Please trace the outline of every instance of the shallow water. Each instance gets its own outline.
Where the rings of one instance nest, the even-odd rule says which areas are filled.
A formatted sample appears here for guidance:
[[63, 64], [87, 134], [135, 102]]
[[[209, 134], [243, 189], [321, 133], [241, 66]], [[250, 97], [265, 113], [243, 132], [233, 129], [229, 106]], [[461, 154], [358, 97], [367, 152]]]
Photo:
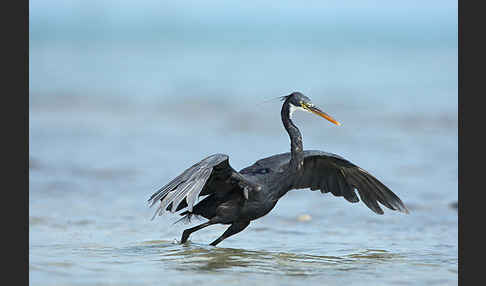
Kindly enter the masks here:
[[[358, 1], [349, 7], [334, 1], [310, 1], [305, 7], [291, 1], [257, 3], [214, 1], [197, 2], [171, 1], [118, 2], [102, 1], [31, 1], [29, 16], [29, 282], [34, 285], [245, 285], [458, 285], [458, 271], [457, 156], [457, 2], [420, 2]], [[251, 223], [247, 229], [214, 247], [208, 245], [228, 227], [217, 224], [192, 234], [187, 245], [177, 245], [183, 230], [205, 220], [174, 224], [180, 216], [169, 214], [150, 220], [155, 209], [147, 207], [147, 199], [158, 188], [201, 159], [213, 153], [228, 153], [232, 167], [239, 170], [266, 156], [289, 151], [290, 143], [280, 120], [281, 102], [274, 98], [299, 90], [343, 124], [338, 127], [310, 114], [297, 113], [293, 116], [303, 135], [304, 148], [321, 150], [341, 155], [376, 176], [402, 199], [411, 212], [407, 215], [386, 209], [381, 217], [361, 203], [353, 204], [332, 195], [304, 190], [288, 192], [269, 214]]]
[[[215, 225], [193, 234], [188, 245], [178, 245], [177, 241], [187, 225], [174, 223], [179, 217], [170, 214], [150, 220], [154, 210], [147, 207], [146, 200], [160, 186], [200, 159], [212, 153], [222, 152], [230, 155], [230, 162], [236, 169], [240, 169], [263, 157], [286, 150], [290, 145], [278, 119], [279, 101], [264, 104], [263, 111], [252, 111], [241, 105], [231, 105], [229, 99], [225, 106], [234, 112], [211, 110], [215, 114], [202, 121], [196, 107], [200, 103], [168, 104], [172, 108], [157, 113], [158, 103], [134, 104], [128, 100], [123, 108], [113, 109], [117, 105], [123, 106], [123, 98], [84, 97], [83, 104], [75, 104], [79, 99], [67, 96], [32, 98], [30, 107], [29, 254], [30, 282], [35, 285], [92, 285], [96, 284], [143, 285], [158, 283], [177, 285], [197, 282], [206, 285], [217, 283], [237, 284], [246, 283], [281, 285], [311, 284], [406, 285], [452, 285], [457, 283], [458, 250], [457, 237], [457, 210], [449, 205], [457, 200], [457, 126], [450, 114], [420, 114], [405, 120], [403, 114], [375, 113], [371, 119], [338, 106], [327, 107], [330, 113], [343, 122], [343, 126], [336, 127], [307, 114], [297, 114], [294, 119], [303, 131], [305, 149], [319, 149], [340, 154], [374, 174], [399, 195], [412, 212], [407, 215], [386, 210], [383, 216], [376, 215], [362, 204], [351, 204], [341, 198], [308, 190], [292, 191], [282, 198], [270, 214], [254, 222], [244, 231], [224, 241], [217, 248], [207, 245], [225, 230], [226, 226]], [[421, 131], [407, 126], [412, 123], [422, 121], [422, 117], [429, 117]], [[240, 123], [236, 118], [252, 115], [250, 123]], [[57, 103], [71, 101], [66, 107], [56, 111]], [[373, 126], [366, 124], [367, 120], [379, 122]], [[190, 225], [202, 222], [196, 219]]]

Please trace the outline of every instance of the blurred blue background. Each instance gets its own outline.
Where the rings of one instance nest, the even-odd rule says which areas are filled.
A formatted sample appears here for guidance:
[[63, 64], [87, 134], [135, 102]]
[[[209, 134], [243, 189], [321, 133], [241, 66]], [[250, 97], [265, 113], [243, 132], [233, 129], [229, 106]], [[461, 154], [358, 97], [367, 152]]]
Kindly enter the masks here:
[[303, 3], [296, 1], [142, 1], [30, 1], [30, 76], [29, 87], [32, 96], [45, 94], [102, 95], [154, 97], [188, 96], [201, 95], [269, 98], [299, 90], [310, 96], [326, 94], [326, 101], [337, 100], [344, 102], [357, 100], [383, 102], [393, 105], [413, 101], [416, 107], [438, 105], [443, 106], [445, 101], [457, 101], [457, 1], [307, 1]]
[[[457, 201], [457, 130], [458, 56], [457, 1], [129, 1], [87, 0], [83, 1], [29, 0], [29, 275], [32, 285], [95, 285], [110, 283], [118, 285], [191, 284], [212, 285], [216, 283], [282, 285], [282, 280], [289, 285], [350, 285], [457, 285], [457, 210], [450, 205]], [[172, 243], [188, 225], [172, 224], [179, 217], [169, 215], [150, 221], [154, 209], [148, 209], [144, 202], [158, 188], [201, 159], [213, 153], [228, 153], [231, 165], [238, 170], [268, 156], [289, 151], [289, 138], [280, 124], [280, 102], [275, 98], [299, 90], [343, 124], [339, 128], [309, 114], [297, 113], [294, 121], [303, 133], [304, 149], [316, 149], [339, 154], [375, 175], [402, 199], [412, 213], [406, 216], [385, 209], [385, 216], [376, 216], [363, 203], [353, 204], [329, 194], [306, 191], [289, 192], [268, 215], [252, 223], [246, 230], [213, 248], [206, 245], [222, 233], [226, 226], [216, 226], [194, 234], [188, 247]], [[300, 221], [303, 214], [311, 220]]]

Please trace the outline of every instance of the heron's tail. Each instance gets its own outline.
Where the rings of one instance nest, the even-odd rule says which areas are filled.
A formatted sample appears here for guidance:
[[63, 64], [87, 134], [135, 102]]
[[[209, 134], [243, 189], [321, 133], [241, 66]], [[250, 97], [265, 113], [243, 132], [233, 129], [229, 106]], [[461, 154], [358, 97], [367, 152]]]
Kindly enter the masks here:
[[187, 211], [183, 212], [179, 215], [183, 216], [183, 217], [175, 222], [173, 223], [175, 224], [180, 222], [184, 222], [182, 223], [186, 224], [190, 223], [193, 216], [197, 218], [198, 218], [198, 215], [195, 215], [194, 213]]

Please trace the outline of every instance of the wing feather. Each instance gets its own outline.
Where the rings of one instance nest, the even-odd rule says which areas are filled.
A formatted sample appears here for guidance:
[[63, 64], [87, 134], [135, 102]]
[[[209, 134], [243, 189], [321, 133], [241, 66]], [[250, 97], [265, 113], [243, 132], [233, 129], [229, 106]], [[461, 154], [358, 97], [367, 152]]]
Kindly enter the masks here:
[[335, 196], [341, 196], [351, 203], [359, 202], [359, 199], [355, 191], [356, 190], [364, 204], [373, 211], [378, 214], [383, 214], [383, 211], [378, 203], [390, 209], [408, 213], [408, 210], [398, 196], [376, 178], [366, 171], [343, 158], [334, 154], [317, 151], [304, 151], [304, 164], [302, 172], [295, 178], [293, 186], [294, 189], [310, 188], [312, 190], [320, 189], [322, 193], [330, 192]]
[[194, 202], [199, 195], [201, 191], [204, 184], [205, 184], [211, 173], [211, 169], [205, 169], [201, 171], [201, 176], [194, 180], [191, 180], [185, 183], [188, 185], [182, 190], [178, 193], [177, 197], [174, 198], [172, 207], [171, 212], [174, 213], [176, 208], [183, 199], [186, 199], [187, 204], [190, 211], [192, 211], [192, 207]]
[[245, 188], [250, 190], [257, 186], [253, 183], [248, 181], [229, 165], [229, 157], [224, 154], [214, 154], [204, 159], [187, 169], [156, 192], [148, 199], [149, 207], [160, 201], [160, 204], [156, 210], [152, 218], [153, 219], [158, 215], [162, 215], [165, 210], [169, 211], [173, 213], [187, 206], [189, 212], [192, 212], [195, 203], [199, 196], [217, 192], [227, 192], [236, 190], [240, 190], [242, 195], [245, 195]]

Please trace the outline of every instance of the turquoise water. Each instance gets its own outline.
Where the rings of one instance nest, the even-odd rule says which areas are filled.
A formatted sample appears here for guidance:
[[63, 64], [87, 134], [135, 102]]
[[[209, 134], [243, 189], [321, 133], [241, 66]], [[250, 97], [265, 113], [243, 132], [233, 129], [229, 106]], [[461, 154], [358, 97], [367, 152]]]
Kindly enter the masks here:
[[[456, 285], [458, 267], [457, 210], [451, 206], [457, 199], [457, 3], [442, 2], [389, 4], [384, 1], [353, 2], [348, 8], [336, 2], [310, 2], [304, 7], [291, 2], [241, 3], [233, 6], [221, 1], [198, 3], [181, 2], [113, 3], [108, 1], [68, 2], [30, 2], [29, 89], [29, 279], [31, 285], [133, 285], [241, 284], [302, 285]], [[154, 210], [147, 207], [146, 200], [156, 189], [210, 153], [226, 153], [234, 169], [241, 169], [266, 156], [289, 151], [289, 140], [281, 124], [278, 96], [299, 90], [343, 124], [340, 128], [309, 114], [295, 114], [295, 121], [303, 133], [304, 149], [316, 149], [339, 154], [375, 175], [401, 197], [412, 213], [407, 215], [386, 210], [383, 216], [376, 215], [363, 204], [353, 204], [331, 195], [303, 190], [289, 192], [268, 215], [251, 223], [247, 229], [214, 247], [208, 245], [227, 228], [216, 224], [192, 235], [187, 245], [176, 244], [184, 229], [196, 224], [173, 224], [179, 217], [170, 214], [150, 220]]]

